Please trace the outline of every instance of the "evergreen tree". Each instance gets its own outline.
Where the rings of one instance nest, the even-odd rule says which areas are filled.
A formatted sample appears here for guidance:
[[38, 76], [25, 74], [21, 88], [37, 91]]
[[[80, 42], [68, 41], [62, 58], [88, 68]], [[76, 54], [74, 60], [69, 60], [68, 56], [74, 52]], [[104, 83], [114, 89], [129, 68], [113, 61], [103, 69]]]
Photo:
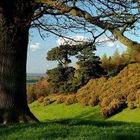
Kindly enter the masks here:
[[103, 69], [100, 64], [101, 64], [100, 58], [99, 57], [95, 55], [94, 51], [96, 51], [96, 49], [95, 45], [88, 45], [90, 46], [85, 46], [85, 48], [82, 47], [81, 51], [79, 51], [79, 54], [77, 56], [78, 60], [77, 64], [79, 65], [79, 69], [77, 71], [78, 75], [81, 79], [81, 83], [82, 85], [88, 81], [89, 79], [93, 78], [97, 78], [104, 74], [105, 74]]
[[74, 76], [75, 69], [72, 67], [66, 67], [58, 66], [58, 67], [47, 71], [49, 85], [50, 87], [50, 93], [64, 93], [71, 92], [70, 88], [71, 82], [71, 80]]

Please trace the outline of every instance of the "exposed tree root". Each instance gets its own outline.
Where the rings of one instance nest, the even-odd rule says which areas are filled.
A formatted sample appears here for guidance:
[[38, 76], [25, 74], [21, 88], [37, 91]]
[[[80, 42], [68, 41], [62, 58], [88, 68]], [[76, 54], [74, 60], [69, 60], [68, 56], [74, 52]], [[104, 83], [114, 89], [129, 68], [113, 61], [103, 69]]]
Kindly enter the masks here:
[[27, 117], [29, 117], [29, 120], [32, 121], [36, 122], [40, 122], [33, 114], [30, 110], [27, 112]]

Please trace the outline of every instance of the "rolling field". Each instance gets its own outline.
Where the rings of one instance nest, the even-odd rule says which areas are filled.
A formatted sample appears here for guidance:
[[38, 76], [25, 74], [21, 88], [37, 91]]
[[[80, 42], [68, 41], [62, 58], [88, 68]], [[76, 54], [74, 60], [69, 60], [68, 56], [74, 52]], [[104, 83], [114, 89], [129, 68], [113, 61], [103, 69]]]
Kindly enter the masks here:
[[32, 111], [38, 118], [41, 122], [41, 123], [24, 124], [18, 125], [13, 125], [6, 127], [0, 126], [0, 140], [55, 140], [108, 140], [139, 140], [140, 138], [140, 109], [136, 109], [132, 110], [126, 109], [110, 118], [105, 120], [101, 117], [100, 113], [99, 108], [98, 106], [94, 107], [82, 107], [78, 104], [71, 105], [67, 106], [63, 104], [56, 105], [58, 104], [54, 103], [46, 107], [44, 107], [40, 105], [36, 102], [35, 102], [30, 105], [30, 107]]

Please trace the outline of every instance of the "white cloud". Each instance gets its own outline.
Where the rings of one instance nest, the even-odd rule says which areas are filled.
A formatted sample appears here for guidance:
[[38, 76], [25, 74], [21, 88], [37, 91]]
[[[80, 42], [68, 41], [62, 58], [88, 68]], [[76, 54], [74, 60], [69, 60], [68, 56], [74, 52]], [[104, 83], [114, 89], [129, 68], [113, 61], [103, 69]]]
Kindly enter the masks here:
[[86, 37], [79, 35], [75, 36], [66, 38], [59, 38], [57, 41], [58, 45], [62, 45], [69, 44], [73, 45], [84, 41], [88, 41], [88, 39]]
[[109, 47], [113, 47], [114, 46], [114, 42], [110, 41], [107, 41], [105, 44]]
[[[89, 39], [86, 37], [80, 35], [76, 35], [78, 36], [75, 36], [67, 38], [59, 38], [57, 41], [58, 45], [72, 44], [72, 45], [76, 44], [80, 42], [86, 41], [90, 41], [93, 39], [89, 38]], [[102, 45], [110, 47], [114, 47], [114, 46], [116, 43], [116, 41], [105, 36], [102, 36], [96, 39], [96, 44], [98, 45]], [[69, 39], [70, 38], [72, 39]]]
[[31, 43], [29, 46], [29, 47], [31, 50], [32, 51], [38, 51], [36, 50], [40, 49], [40, 43]]
[[97, 42], [98, 45], [101, 45], [107, 47], [115, 47], [119, 49], [119, 48], [123, 48], [126, 49], [127, 47], [119, 41], [114, 39], [115, 38], [110, 38], [103, 36], [102, 36], [98, 38], [96, 42]]
[[115, 39], [114, 38], [110, 38], [105, 36], [101, 36], [97, 38], [96, 41], [97, 45], [105, 45], [109, 47], [110, 47], [114, 46], [115, 42]]
[[[100, 36], [100, 37], [96, 39], [96, 45], [102, 46], [103, 47], [107, 47], [109, 50], [110, 46], [112, 50], [114, 47], [114, 50], [118, 49], [118, 52], [119, 50], [121, 54], [122, 52], [126, 51], [127, 47], [117, 40], [116, 40], [112, 37], [113, 38], [106, 37], [108, 36]], [[59, 38], [57, 41], [58, 45], [62, 45], [69, 44], [73, 45], [80, 42], [87, 41], [91, 41], [91, 38], [89, 39], [83, 36], [79, 35], [77, 36], [69, 37], [73, 39], [71, 40], [72, 39], [64, 38]], [[73, 41], [74, 38], [75, 41]], [[77, 41], [79, 42], [74, 42]]]

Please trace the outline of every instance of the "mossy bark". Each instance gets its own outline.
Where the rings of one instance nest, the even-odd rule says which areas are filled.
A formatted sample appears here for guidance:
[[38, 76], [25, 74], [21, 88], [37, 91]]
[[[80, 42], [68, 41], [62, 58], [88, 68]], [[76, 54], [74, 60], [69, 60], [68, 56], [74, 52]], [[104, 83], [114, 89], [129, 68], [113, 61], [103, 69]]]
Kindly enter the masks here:
[[[3, 1], [3, 3], [0, 3], [0, 11], [1, 9], [0, 18], [0, 117], [4, 124], [10, 123], [13, 122], [21, 122], [21, 121], [25, 122], [31, 120], [33, 120], [38, 121], [30, 111], [30, 110], [27, 103], [26, 90], [26, 65], [27, 53], [28, 39], [30, 20], [30, 16], [33, 12], [28, 10], [30, 8], [28, 3], [23, 1], [23, 3], [18, 3], [15, 1], [9, 1], [10, 3], [6, 3], [7, 1]], [[23, 10], [22, 7], [26, 7]]]

